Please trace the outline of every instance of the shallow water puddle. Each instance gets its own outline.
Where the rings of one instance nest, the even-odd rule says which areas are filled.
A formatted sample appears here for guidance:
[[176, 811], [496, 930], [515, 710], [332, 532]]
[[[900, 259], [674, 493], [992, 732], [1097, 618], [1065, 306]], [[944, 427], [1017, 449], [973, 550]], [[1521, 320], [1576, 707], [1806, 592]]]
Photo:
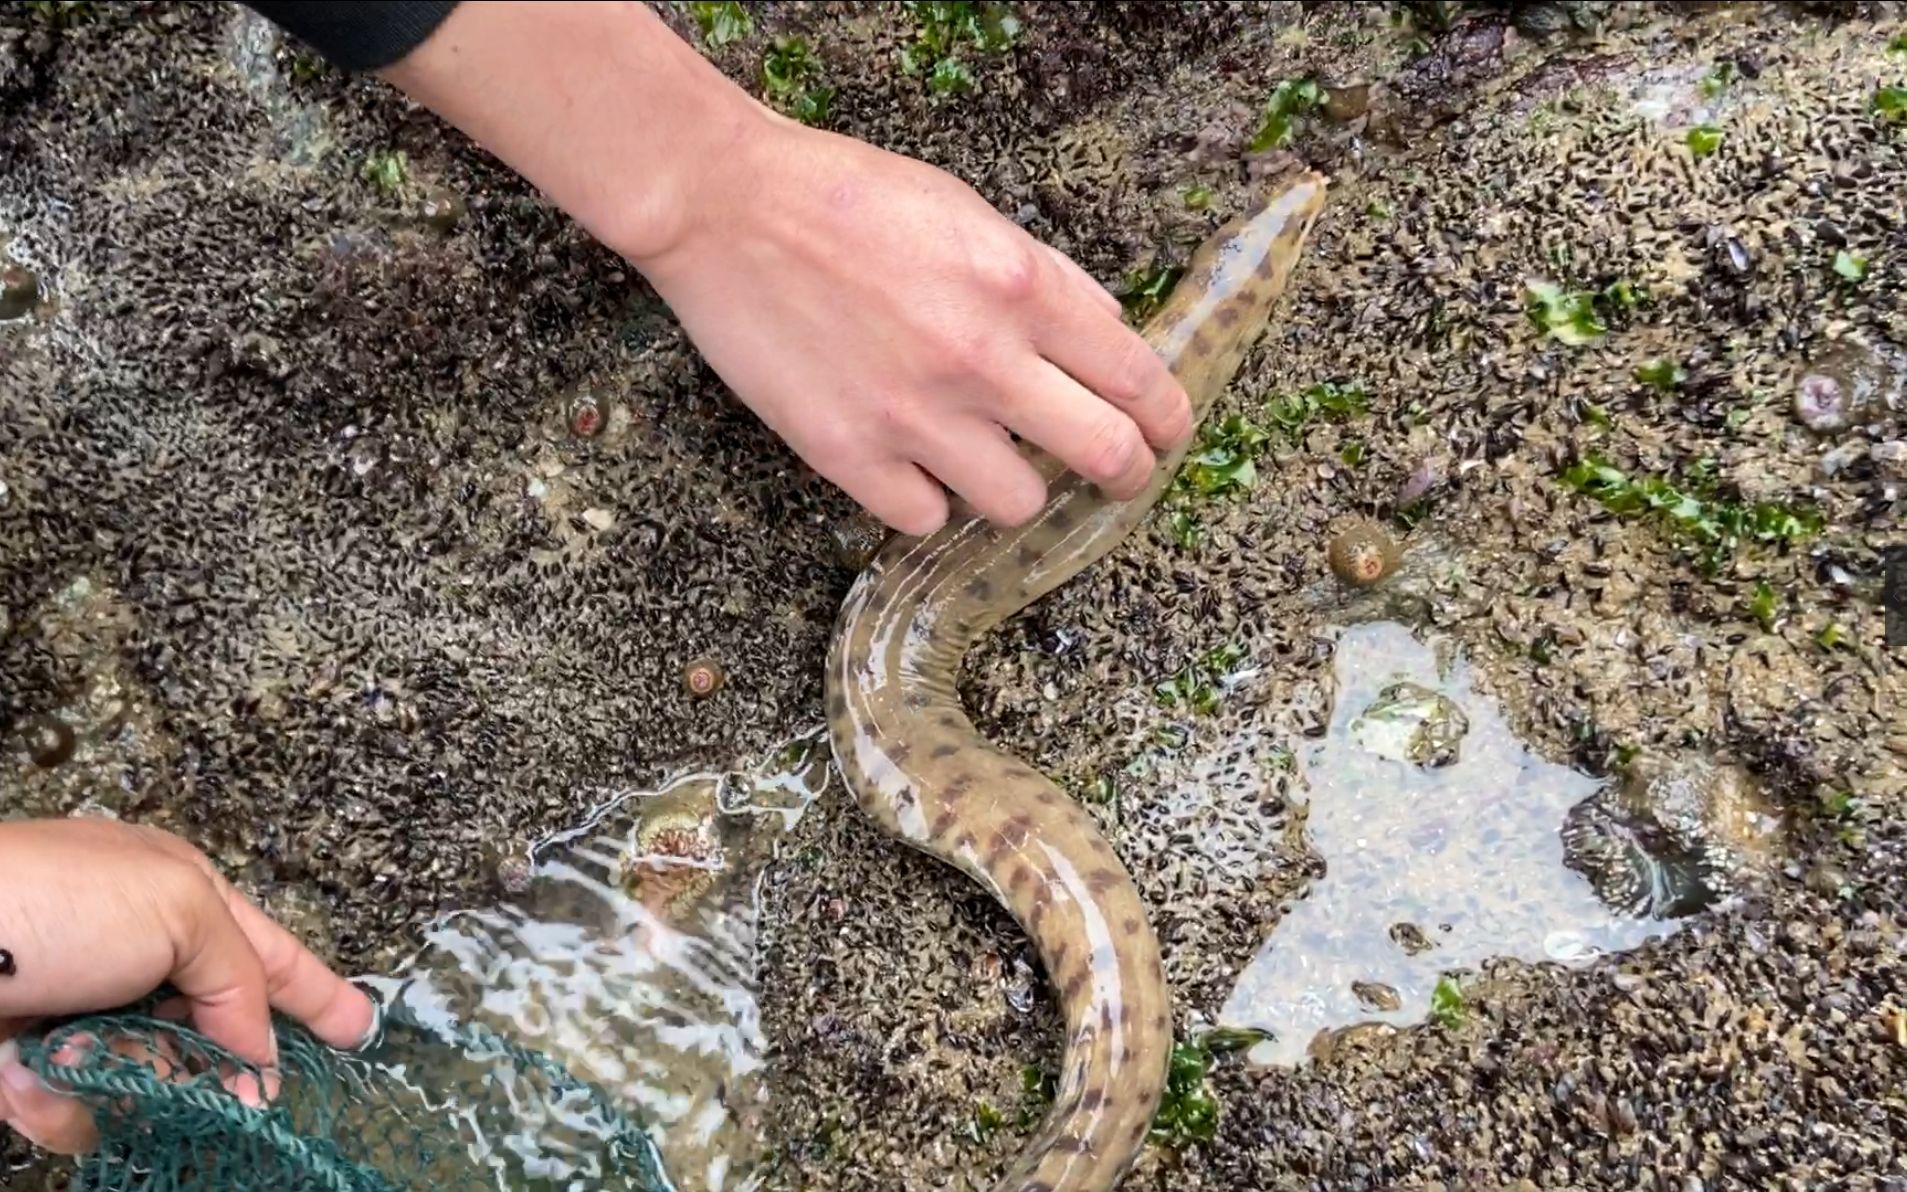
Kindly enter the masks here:
[[[1218, 1019], [1222, 1026], [1269, 1032], [1248, 1054], [1255, 1064], [1298, 1064], [1337, 1030], [1368, 1022], [1400, 1027], [1425, 1020], [1442, 973], [1476, 968], [1493, 957], [1572, 962], [1627, 949], [1676, 928], [1675, 919], [1641, 917], [1666, 909], [1654, 886], [1677, 883], [1681, 895], [1694, 868], [1669, 874], [1666, 861], [1640, 853], [1617, 856], [1627, 887], [1605, 876], [1597, 883], [1565, 864], [1565, 825], [1573, 808], [1601, 806], [1609, 784], [1539, 757], [1516, 739], [1495, 703], [1474, 690], [1462, 659], [1441, 666], [1436, 652], [1401, 624], [1380, 621], [1344, 631], [1334, 657], [1337, 692], [1325, 737], [1297, 754], [1308, 789], [1304, 829], [1327, 872], [1283, 918], [1238, 980]], [[1572, 845], [1578, 867], [1585, 867], [1581, 839]], [[1681, 914], [1692, 900], [1684, 896], [1667, 911]]]
[[[749, 1169], [758, 1153], [764, 1045], [755, 990], [759, 880], [776, 838], [793, 825], [830, 780], [826, 736], [818, 729], [787, 742], [760, 766], [735, 772], [686, 774], [654, 791], [615, 793], [580, 827], [551, 837], [533, 849], [522, 894], [493, 907], [450, 914], [430, 927], [423, 948], [389, 975], [364, 981], [429, 1027], [486, 1027], [595, 1084], [646, 1128], [671, 1179], [684, 1187], [714, 1190], [752, 1187]], [[514, 1134], [475, 1143], [471, 1159], [498, 1172], [499, 1187], [521, 1187], [526, 1177], [563, 1187], [600, 1187], [590, 1166], [601, 1149], [601, 1123], [558, 1107], [525, 1105]], [[448, 1074], [411, 1067], [410, 1081], [455, 1111], [454, 1088], [460, 1081], [506, 1079], [487, 1069]]]

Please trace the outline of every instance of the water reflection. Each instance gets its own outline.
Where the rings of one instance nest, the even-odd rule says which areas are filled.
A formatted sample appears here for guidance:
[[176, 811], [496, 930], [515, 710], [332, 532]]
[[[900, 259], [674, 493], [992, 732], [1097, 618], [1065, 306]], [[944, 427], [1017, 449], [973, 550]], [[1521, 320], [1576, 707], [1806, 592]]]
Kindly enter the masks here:
[[1497, 705], [1473, 689], [1469, 668], [1459, 657], [1441, 665], [1436, 652], [1400, 623], [1376, 622], [1344, 631], [1333, 659], [1337, 692], [1327, 734], [1298, 755], [1309, 797], [1303, 809], [1308, 842], [1325, 861], [1326, 873], [1282, 919], [1237, 983], [1220, 1016], [1222, 1026], [1264, 1030], [1272, 1035], [1249, 1053], [1255, 1063], [1300, 1064], [1321, 1034], [1361, 1024], [1409, 1025], [1426, 1018], [1440, 975], [1499, 957], [1572, 962], [1635, 946], [1676, 926], [1673, 920], [1637, 917], [1601, 898], [1595, 884], [1567, 863], [1583, 864], [1581, 840], [1566, 859], [1564, 826], [1573, 808], [1601, 792], [1604, 782], [1535, 755], [1514, 736]]
[[[826, 738], [817, 730], [792, 741], [761, 767], [739, 773], [687, 775], [653, 791], [616, 794], [582, 825], [536, 846], [528, 889], [510, 902], [448, 915], [428, 930], [424, 947], [389, 976], [366, 980], [396, 1007], [430, 1027], [465, 1032], [475, 1026], [549, 1057], [575, 1078], [592, 1083], [648, 1130], [670, 1179], [683, 1188], [749, 1189], [760, 1145], [765, 1045], [754, 984], [760, 872], [777, 838], [823, 790], [829, 774]], [[511, 1088], [516, 1118], [500, 1136], [466, 1127], [473, 1161], [497, 1170], [500, 1187], [519, 1187], [525, 1179], [561, 1187], [600, 1187], [603, 1122], [582, 1106], [548, 1106], [527, 1081], [521, 1093]], [[494, 1064], [452, 1072], [401, 1071], [407, 1085], [432, 1091], [452, 1113], [459, 1083], [517, 1081], [521, 1072]], [[403, 1059], [379, 1059], [387, 1076], [399, 1073]]]

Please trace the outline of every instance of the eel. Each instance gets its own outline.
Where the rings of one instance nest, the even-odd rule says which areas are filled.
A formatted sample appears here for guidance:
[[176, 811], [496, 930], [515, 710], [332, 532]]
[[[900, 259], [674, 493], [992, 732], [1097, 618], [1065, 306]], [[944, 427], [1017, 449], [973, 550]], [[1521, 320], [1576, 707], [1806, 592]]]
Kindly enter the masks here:
[[[1162, 454], [1144, 491], [1127, 501], [1112, 500], [1030, 442], [1018, 447], [1048, 483], [1048, 499], [1038, 515], [1016, 528], [992, 524], [957, 499], [948, 522], [930, 536], [891, 536], [852, 584], [835, 623], [824, 680], [827, 721], [834, 759], [859, 808], [887, 833], [959, 870], [993, 894], [1033, 941], [1065, 1014], [1065, 1052], [1052, 1108], [995, 1192], [1082, 1192], [1116, 1187], [1139, 1156], [1161, 1101], [1173, 1042], [1171, 1008], [1159, 945], [1137, 887], [1090, 815], [1042, 773], [990, 745], [966, 715], [955, 686], [963, 656], [981, 635], [1062, 585], [1125, 539], [1163, 495], [1190, 444]], [[1272, 188], [1198, 247], [1176, 289], [1140, 331], [1187, 393], [1196, 425], [1229, 386], [1284, 291], [1324, 200], [1325, 178], [1307, 170]]]

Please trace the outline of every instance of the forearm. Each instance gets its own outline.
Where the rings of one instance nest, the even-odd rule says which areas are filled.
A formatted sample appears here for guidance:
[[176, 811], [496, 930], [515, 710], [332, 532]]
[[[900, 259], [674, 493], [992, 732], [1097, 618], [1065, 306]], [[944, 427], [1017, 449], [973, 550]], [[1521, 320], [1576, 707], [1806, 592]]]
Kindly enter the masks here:
[[378, 73], [513, 167], [599, 239], [640, 266], [679, 242], [721, 169], [730, 169], [780, 118], [732, 83], [640, 3], [550, 3], [529, 5], [465, 1], [413, 53]]

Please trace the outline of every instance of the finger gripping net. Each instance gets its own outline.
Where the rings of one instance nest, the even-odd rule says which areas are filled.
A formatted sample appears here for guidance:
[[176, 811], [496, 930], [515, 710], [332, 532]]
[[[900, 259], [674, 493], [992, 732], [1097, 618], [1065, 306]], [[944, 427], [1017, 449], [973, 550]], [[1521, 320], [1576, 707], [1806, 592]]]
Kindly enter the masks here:
[[124, 1010], [69, 1019], [18, 1040], [21, 1061], [45, 1081], [89, 1105], [100, 1131], [100, 1146], [80, 1160], [72, 1187], [78, 1192], [393, 1192], [406, 1189], [631, 1189], [637, 1192], [673, 1192], [646, 1131], [597, 1087], [572, 1076], [554, 1060], [475, 1025], [424, 1024], [398, 1007], [381, 1006], [379, 1025], [367, 1045], [351, 1052], [329, 1047], [292, 1020], [274, 1015], [280, 1078], [276, 1097], [253, 1106], [232, 1092], [260, 1071], [188, 1026], [151, 1014], [164, 995]]

